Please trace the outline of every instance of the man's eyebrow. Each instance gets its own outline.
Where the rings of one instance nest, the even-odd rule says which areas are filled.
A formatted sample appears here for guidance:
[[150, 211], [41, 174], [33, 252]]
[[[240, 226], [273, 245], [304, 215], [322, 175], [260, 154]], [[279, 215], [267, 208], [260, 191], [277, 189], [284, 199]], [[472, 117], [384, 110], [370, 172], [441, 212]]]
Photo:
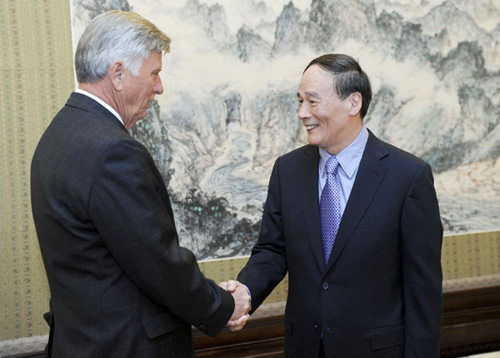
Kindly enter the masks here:
[[[320, 94], [316, 92], [312, 91], [313, 92], [309, 91], [305, 91], [307, 92], [303, 93], [307, 96], [317, 98], [319, 99], [322, 98]], [[298, 91], [297, 93], [297, 97], [301, 97], [301, 95]]]

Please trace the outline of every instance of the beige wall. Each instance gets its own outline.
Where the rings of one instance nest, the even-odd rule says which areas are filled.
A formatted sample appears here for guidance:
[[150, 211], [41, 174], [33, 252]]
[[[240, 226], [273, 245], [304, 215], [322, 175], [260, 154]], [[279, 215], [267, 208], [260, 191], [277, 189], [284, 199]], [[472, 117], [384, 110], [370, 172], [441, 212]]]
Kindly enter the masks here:
[[73, 77], [69, 0], [0, 0], [0, 30], [1, 34], [0, 59], [0, 212], [0, 285], [1, 289], [0, 308], [0, 341], [28, 336], [46, 334], [47, 328], [40, 313], [47, 311], [49, 293], [31, 215], [29, 173], [32, 154], [39, 138], [51, 119], [64, 103], [74, 86]]
[[[32, 155], [39, 138], [54, 115], [64, 104], [69, 94], [74, 88], [69, 0], [0, 0], [1, 59], [0, 68], [2, 75], [0, 82], [0, 283], [1, 290], [0, 307], [0, 341], [47, 334], [48, 329], [41, 315], [48, 310], [49, 293], [32, 219], [30, 205], [29, 168]], [[500, 232], [447, 237], [444, 244], [443, 263], [445, 278], [451, 281], [469, 277], [468, 285], [476, 285], [478, 275], [491, 277], [500, 273]], [[247, 259], [232, 259], [202, 263], [202, 268], [207, 275], [217, 281], [235, 277]], [[283, 301], [286, 297], [286, 285], [280, 285], [267, 302]]]

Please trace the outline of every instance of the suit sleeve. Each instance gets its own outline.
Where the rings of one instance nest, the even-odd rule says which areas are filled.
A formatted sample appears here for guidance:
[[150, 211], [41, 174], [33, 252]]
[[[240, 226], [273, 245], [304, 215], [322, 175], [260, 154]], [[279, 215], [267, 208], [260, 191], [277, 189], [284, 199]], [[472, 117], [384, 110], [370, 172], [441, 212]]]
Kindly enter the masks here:
[[117, 263], [124, 272], [144, 294], [159, 305], [166, 307], [175, 315], [210, 335], [215, 335], [220, 332], [234, 311], [234, 300], [229, 293], [221, 289], [212, 281], [206, 279], [199, 269], [196, 259], [192, 252], [178, 245], [178, 239], [165, 187], [147, 150], [139, 143], [130, 139], [121, 139], [109, 145], [104, 152], [102, 159], [96, 164], [98, 168], [89, 199], [89, 212], [104, 243]]
[[279, 176], [279, 158], [274, 165], [268, 189], [268, 194], [264, 209], [260, 232], [258, 240], [252, 251], [251, 256], [247, 264], [238, 275], [238, 280], [246, 285], [249, 289], [252, 296], [252, 307], [251, 314], [255, 311], [276, 286], [284, 277], [287, 271], [287, 266], [284, 235], [282, 222], [281, 199], [281, 192]]
[[404, 204], [401, 221], [402, 239], [402, 259], [405, 311], [405, 358], [423, 357], [421, 358], [440, 357], [440, 335], [442, 311], [442, 280], [441, 253], [443, 233], [438, 204], [430, 166], [426, 164], [420, 168], [411, 185]]

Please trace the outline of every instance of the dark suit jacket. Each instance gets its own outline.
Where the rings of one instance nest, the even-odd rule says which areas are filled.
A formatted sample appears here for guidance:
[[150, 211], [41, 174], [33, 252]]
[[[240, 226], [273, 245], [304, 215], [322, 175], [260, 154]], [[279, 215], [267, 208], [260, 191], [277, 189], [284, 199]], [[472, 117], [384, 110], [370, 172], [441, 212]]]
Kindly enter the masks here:
[[409, 154], [381, 141], [370, 133], [353, 188], [347, 203], [327, 267], [325, 267], [321, 233], [318, 191], [318, 147], [305, 146], [277, 159], [272, 174], [259, 239], [246, 266], [237, 278], [249, 287], [252, 297], [252, 310], [256, 309], [288, 271], [289, 287], [285, 318], [285, 349], [287, 357], [317, 357], [320, 337], [324, 337], [325, 357], [354, 358], [380, 357], [387, 358], [439, 357], [439, 347], [442, 307], [442, 279], [441, 262], [442, 228], [430, 165]]
[[234, 310], [234, 301], [231, 296], [202, 275], [192, 252], [179, 246], [170, 203], [165, 185], [150, 155], [143, 145], [131, 138], [125, 128], [109, 111], [93, 100], [81, 94], [73, 93], [65, 106], [56, 116], [42, 137], [34, 155], [31, 172], [32, 207], [34, 219], [51, 292], [51, 343], [52, 357], [193, 357], [191, 325], [196, 326], [209, 335], [216, 335], [224, 326]]

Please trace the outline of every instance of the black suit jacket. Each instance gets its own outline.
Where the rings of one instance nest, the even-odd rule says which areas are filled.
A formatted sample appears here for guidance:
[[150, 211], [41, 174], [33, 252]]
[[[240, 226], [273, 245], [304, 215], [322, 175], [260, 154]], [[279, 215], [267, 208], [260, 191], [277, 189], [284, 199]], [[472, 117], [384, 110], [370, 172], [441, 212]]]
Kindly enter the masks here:
[[196, 326], [209, 335], [216, 335], [224, 326], [235, 308], [231, 295], [203, 276], [191, 251], [179, 246], [170, 203], [165, 185], [148, 151], [138, 142], [131, 137], [121, 123], [105, 108], [90, 98], [81, 94], [73, 93], [64, 108], [58, 113], [41, 138], [33, 158], [31, 172], [32, 210], [51, 292], [50, 315], [51, 330], [49, 347], [54, 357], [193, 357], [191, 325]]
[[441, 262], [442, 228], [431, 169], [425, 162], [378, 139], [370, 133], [353, 188], [347, 203], [329, 261], [325, 268], [322, 243], [318, 191], [318, 147], [305, 146], [277, 159], [272, 174], [259, 239], [246, 266], [237, 278], [249, 287], [252, 295], [252, 306], [254, 311], [288, 271], [289, 287], [285, 318], [285, 349], [287, 357], [318, 357], [319, 337], [323, 336], [326, 357], [354, 358], [381, 357], [430, 358], [439, 357], [439, 347], [442, 307], [442, 279]]

